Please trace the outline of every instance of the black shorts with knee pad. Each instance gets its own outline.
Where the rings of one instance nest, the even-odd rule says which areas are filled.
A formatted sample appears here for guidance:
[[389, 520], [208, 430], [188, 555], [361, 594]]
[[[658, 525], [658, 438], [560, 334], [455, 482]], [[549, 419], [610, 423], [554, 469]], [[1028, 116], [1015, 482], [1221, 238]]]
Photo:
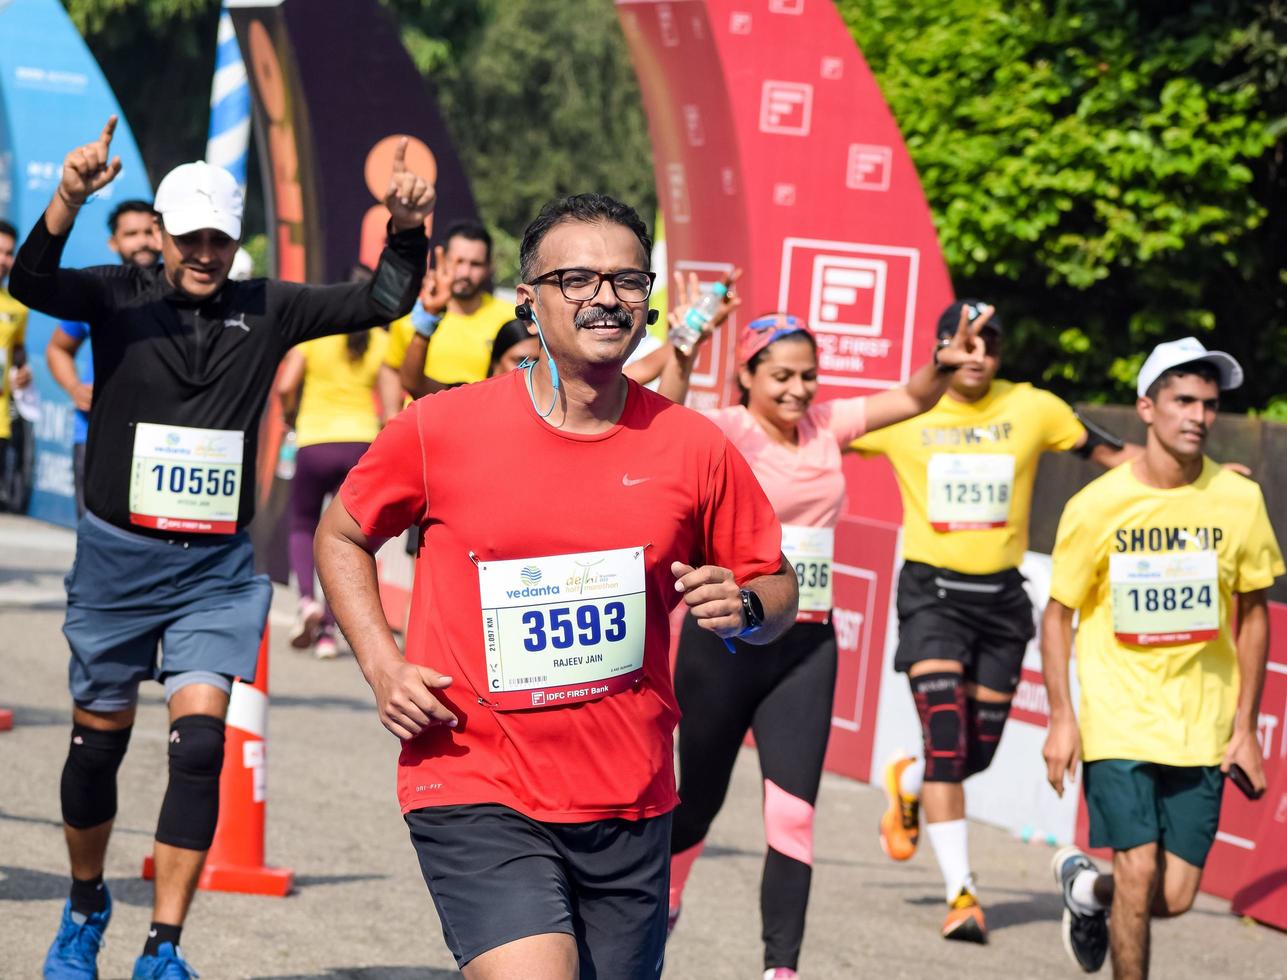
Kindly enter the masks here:
[[961, 673], [937, 672], [911, 677], [910, 682], [923, 733], [925, 768], [924, 779], [928, 782], [962, 782], [966, 775], [968, 726], [966, 715], [965, 681]]
[[967, 680], [1003, 694], [1011, 694], [1017, 689], [1025, 647], [1036, 633], [1032, 605], [1025, 590], [1023, 576], [1016, 568], [989, 575], [969, 575], [908, 560], [900, 572], [897, 590], [897, 609], [899, 620], [899, 642], [894, 664], [897, 671], [907, 672], [918, 663], [928, 660], [952, 660], [962, 664]]
[[220, 718], [203, 715], [189, 715], [175, 719], [171, 726], [169, 741], [169, 781], [158, 820], [156, 840], [167, 845], [194, 850], [207, 850], [213, 840], [219, 807], [219, 784], [224, 755], [225, 722]]
[[128, 748], [132, 727], [108, 731], [98, 730], [74, 723], [68, 755], [61, 777], [60, 795], [63, 821], [74, 829], [89, 829], [113, 819], [117, 811], [117, 772]]

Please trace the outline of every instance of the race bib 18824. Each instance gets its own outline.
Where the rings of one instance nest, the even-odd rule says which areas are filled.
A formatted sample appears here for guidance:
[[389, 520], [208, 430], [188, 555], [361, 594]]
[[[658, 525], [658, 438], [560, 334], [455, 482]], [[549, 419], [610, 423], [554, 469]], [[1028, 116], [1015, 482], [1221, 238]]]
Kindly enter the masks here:
[[1219, 635], [1220, 604], [1218, 554], [1214, 550], [1153, 554], [1110, 554], [1110, 583], [1114, 633], [1121, 642], [1139, 646], [1165, 646], [1207, 641]]
[[1014, 482], [1015, 460], [1013, 454], [937, 453], [930, 458], [927, 471], [927, 505], [929, 522], [936, 531], [976, 530], [1003, 527], [1008, 523]]
[[642, 676], [645, 641], [646, 608], [644, 547], [478, 563], [488, 700], [499, 711], [563, 706], [615, 694], [631, 688]]
[[130, 521], [134, 524], [159, 529], [190, 533], [230, 534], [236, 532], [243, 464], [244, 435], [241, 431], [204, 429], [148, 423], [136, 423], [129, 494]]

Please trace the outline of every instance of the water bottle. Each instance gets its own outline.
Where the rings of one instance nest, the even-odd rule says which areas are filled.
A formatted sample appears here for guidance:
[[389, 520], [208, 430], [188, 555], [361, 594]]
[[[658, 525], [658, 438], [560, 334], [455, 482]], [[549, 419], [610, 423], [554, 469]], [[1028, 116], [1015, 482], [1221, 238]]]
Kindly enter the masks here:
[[710, 291], [703, 294], [695, 305], [689, 308], [682, 321], [671, 329], [668, 336], [669, 342], [686, 356], [690, 356], [706, 327], [714, 317], [729, 289], [730, 283], [727, 278], [713, 285]]
[[276, 468], [276, 477], [283, 480], [289, 480], [293, 478], [296, 468], [297, 439], [295, 431], [292, 429], [287, 431], [282, 441]]

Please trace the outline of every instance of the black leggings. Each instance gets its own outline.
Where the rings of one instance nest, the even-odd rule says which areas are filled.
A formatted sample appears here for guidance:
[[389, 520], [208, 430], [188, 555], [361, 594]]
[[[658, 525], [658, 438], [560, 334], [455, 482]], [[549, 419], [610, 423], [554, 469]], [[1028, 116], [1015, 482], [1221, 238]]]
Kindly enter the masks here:
[[684, 620], [675, 669], [675, 688], [683, 716], [679, 726], [680, 806], [675, 812], [672, 834], [672, 911], [688, 869], [724, 801], [736, 756], [749, 728], [755, 737], [764, 784], [764, 819], [769, 844], [760, 888], [766, 968], [798, 966], [811, 878], [813, 815], [830, 728], [838, 654], [831, 624], [797, 623], [783, 637], [766, 647], [736, 643], [737, 653], [731, 655], [719, 637], [697, 626], [691, 615]]

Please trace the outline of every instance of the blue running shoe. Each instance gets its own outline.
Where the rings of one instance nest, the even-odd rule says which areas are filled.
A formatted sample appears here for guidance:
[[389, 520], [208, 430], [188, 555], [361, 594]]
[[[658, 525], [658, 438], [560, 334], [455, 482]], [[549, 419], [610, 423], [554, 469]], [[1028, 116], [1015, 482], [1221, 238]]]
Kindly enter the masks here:
[[44, 962], [43, 973], [44, 980], [97, 980], [98, 972], [96, 960], [111, 914], [113, 904], [105, 885], [103, 889], [106, 902], [104, 910], [87, 916], [72, 912], [70, 899], [64, 906], [59, 930]]
[[184, 960], [179, 949], [172, 943], [166, 942], [160, 944], [157, 954], [151, 956], [143, 955], [136, 960], [131, 980], [189, 980], [200, 975]]

